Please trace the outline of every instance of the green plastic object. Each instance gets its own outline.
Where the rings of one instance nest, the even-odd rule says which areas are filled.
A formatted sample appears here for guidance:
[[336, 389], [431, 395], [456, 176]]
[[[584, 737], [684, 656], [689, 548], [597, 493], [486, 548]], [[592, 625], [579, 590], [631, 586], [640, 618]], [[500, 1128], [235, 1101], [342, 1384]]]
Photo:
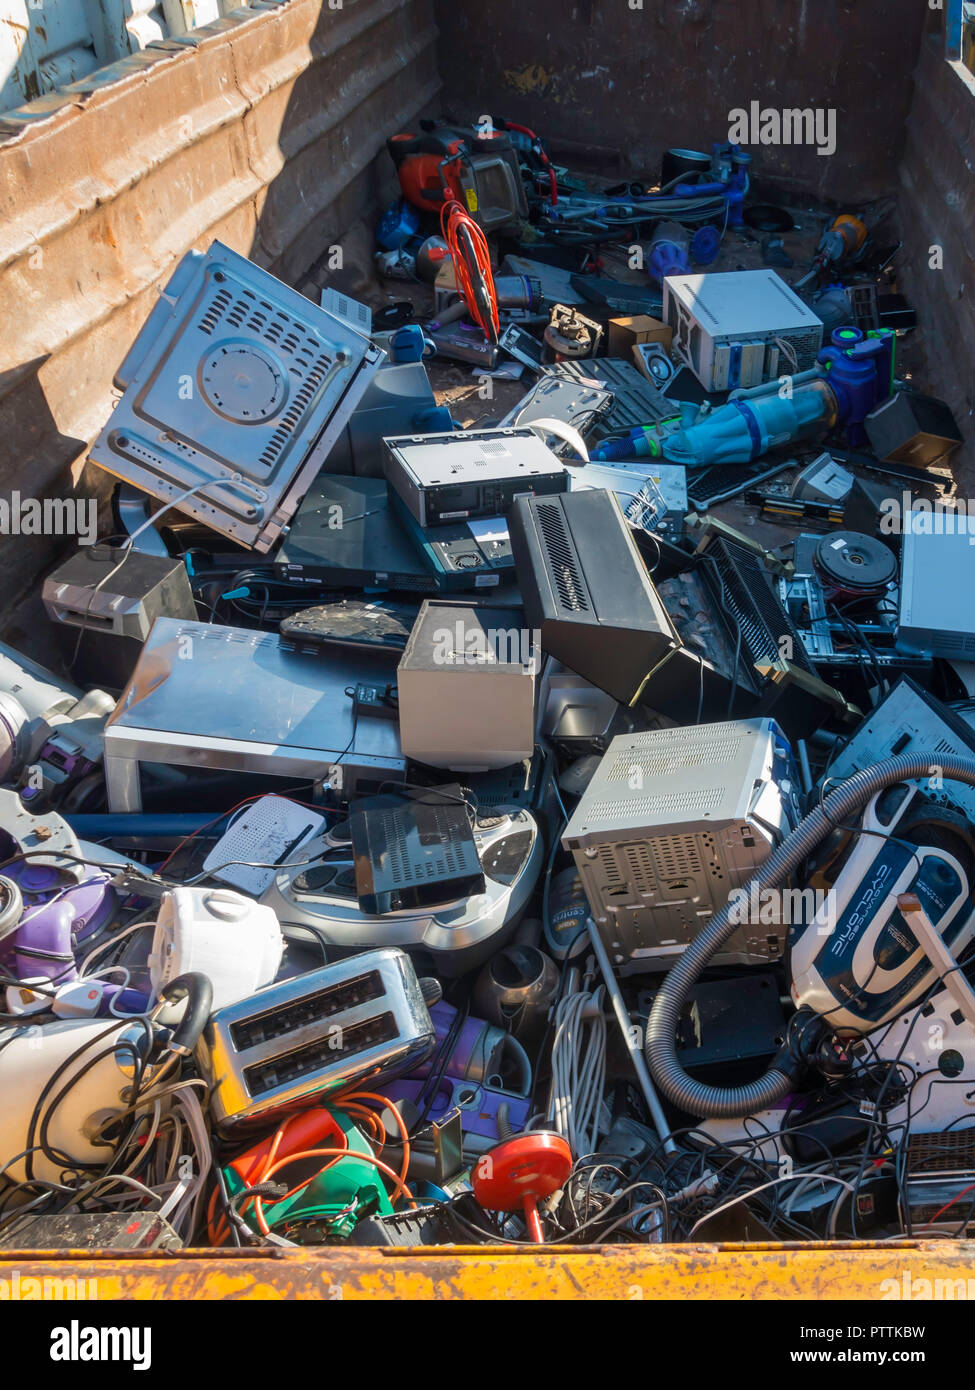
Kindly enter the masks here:
[[[372, 1147], [347, 1114], [337, 1108], [327, 1107], [344, 1135], [349, 1153], [323, 1171], [294, 1195], [276, 1201], [264, 1200], [264, 1215], [269, 1227], [278, 1234], [291, 1238], [302, 1235], [314, 1242], [347, 1239], [363, 1217], [394, 1213], [381, 1172], [371, 1163], [355, 1157], [356, 1153], [372, 1157]], [[307, 1176], [308, 1168], [330, 1162], [326, 1158], [297, 1162], [284, 1170], [274, 1179], [292, 1186]], [[244, 1184], [236, 1170], [228, 1166], [223, 1171], [229, 1196], [242, 1190]], [[338, 1147], [330, 1141], [321, 1147]]]
[[897, 344], [896, 335], [891, 328], [869, 329], [867, 333], [867, 338], [879, 338], [890, 339], [890, 367], [889, 394], [893, 394], [895, 385]]

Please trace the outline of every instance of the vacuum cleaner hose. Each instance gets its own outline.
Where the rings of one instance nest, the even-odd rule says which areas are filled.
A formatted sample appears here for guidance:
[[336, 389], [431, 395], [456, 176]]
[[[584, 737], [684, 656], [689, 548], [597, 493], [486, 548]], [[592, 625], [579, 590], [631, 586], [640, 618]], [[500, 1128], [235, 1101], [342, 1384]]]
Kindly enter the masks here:
[[[676, 1030], [681, 1011], [699, 977], [712, 958], [738, 928], [730, 902], [712, 917], [667, 975], [652, 1007], [644, 1043], [646, 1062], [661, 1092], [675, 1105], [695, 1116], [722, 1118], [743, 1116], [769, 1106], [788, 1092], [795, 1080], [782, 1053], [761, 1078], [738, 1087], [713, 1087], [694, 1080], [682, 1068], [677, 1057]], [[932, 776], [930, 756], [906, 755], [890, 758], [854, 774], [823, 800], [770, 855], [752, 880], [760, 891], [781, 886], [828, 834], [867, 804], [873, 794], [895, 783]], [[938, 770], [942, 777], [975, 786], [975, 758], [945, 756], [939, 761]]]

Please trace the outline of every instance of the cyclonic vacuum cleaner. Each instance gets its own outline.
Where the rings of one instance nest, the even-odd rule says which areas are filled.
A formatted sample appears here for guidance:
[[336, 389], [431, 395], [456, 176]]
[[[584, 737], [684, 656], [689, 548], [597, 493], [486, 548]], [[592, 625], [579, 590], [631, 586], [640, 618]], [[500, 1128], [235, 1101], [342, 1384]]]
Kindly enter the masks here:
[[825, 861], [806, 883], [822, 897], [812, 922], [795, 928], [791, 951], [792, 995], [797, 1007], [815, 1010], [838, 1033], [866, 1034], [892, 1019], [933, 984], [937, 971], [908, 925], [897, 898], [915, 895], [944, 942], [957, 955], [969, 943], [975, 930], [972, 893], [975, 886], [975, 840], [963, 815], [931, 801], [918, 787], [900, 782], [871, 797], [858, 832], [836, 831]]

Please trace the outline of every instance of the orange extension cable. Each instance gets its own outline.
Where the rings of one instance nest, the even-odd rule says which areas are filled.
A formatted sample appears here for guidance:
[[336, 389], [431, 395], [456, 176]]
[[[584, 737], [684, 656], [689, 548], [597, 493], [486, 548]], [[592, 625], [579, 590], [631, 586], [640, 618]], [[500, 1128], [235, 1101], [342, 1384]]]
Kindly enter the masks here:
[[[497, 343], [500, 329], [496, 290], [491, 265], [489, 247], [483, 231], [456, 200], [452, 199], [444, 204], [441, 210], [441, 228], [452, 258], [457, 287], [465, 301], [468, 311], [490, 342]], [[483, 278], [483, 289], [488, 301], [488, 313], [474, 290], [475, 278]], [[470, 246], [470, 252], [461, 248]]]

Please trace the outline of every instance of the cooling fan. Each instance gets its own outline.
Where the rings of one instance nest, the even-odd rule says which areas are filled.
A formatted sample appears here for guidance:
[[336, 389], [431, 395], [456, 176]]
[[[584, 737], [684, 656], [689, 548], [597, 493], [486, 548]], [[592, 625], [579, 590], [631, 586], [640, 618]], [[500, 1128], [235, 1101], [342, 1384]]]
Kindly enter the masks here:
[[347, 318], [320, 307], [216, 241], [206, 254], [192, 251], [183, 257], [114, 380], [123, 395], [90, 455], [95, 464], [168, 503], [196, 488], [178, 509], [236, 542], [267, 552], [286, 526], [385, 356]]

